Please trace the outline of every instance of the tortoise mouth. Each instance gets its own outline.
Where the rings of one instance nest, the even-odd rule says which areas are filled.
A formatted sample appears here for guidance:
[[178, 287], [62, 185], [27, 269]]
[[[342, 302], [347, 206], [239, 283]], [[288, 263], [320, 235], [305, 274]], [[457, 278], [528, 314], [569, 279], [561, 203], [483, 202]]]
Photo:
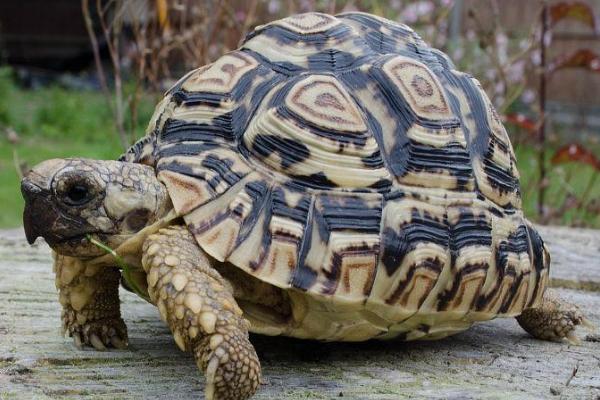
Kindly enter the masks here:
[[42, 237], [50, 247], [61, 246], [80, 246], [89, 244], [88, 235], [101, 239], [112, 234], [111, 232], [103, 232], [91, 229], [86, 230], [84, 224], [78, 223], [79, 221], [70, 218], [66, 218], [51, 205], [47, 208], [42, 204], [35, 204], [35, 207], [27, 203], [23, 215], [25, 235], [29, 244], [33, 244], [38, 237]]
[[98, 235], [107, 235], [107, 233], [99, 232], [88, 232], [86, 233], [82, 233], [75, 235], [63, 238], [55, 242], [54, 244], [59, 245], [72, 245], [77, 244], [82, 245], [91, 243], [88, 236], [92, 237], [94, 236], [98, 237]]
[[95, 231], [93, 232], [79, 233], [75, 235], [64, 237], [50, 241], [45, 236], [44, 238], [50, 247], [58, 254], [86, 259], [98, 257], [108, 253], [113, 246], [111, 242], [112, 235], [102, 232]]

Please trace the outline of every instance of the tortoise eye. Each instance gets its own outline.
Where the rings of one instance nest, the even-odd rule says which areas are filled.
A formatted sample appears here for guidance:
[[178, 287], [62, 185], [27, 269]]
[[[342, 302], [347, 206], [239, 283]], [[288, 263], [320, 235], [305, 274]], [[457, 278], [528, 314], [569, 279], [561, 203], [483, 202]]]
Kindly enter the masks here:
[[74, 184], [68, 188], [65, 194], [65, 200], [68, 204], [75, 205], [82, 205], [88, 202], [91, 198], [90, 193], [87, 187], [81, 184]]

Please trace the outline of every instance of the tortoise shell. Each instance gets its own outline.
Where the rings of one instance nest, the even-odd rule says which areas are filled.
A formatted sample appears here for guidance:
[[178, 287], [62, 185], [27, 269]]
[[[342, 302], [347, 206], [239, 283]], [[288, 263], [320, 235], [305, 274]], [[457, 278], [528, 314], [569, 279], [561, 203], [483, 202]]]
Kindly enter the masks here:
[[[122, 159], [151, 164], [169, 191], [175, 211], [182, 216], [201, 247], [216, 260], [231, 263], [251, 276], [292, 293], [295, 300], [305, 297], [304, 313], [314, 311], [313, 325], [336, 319], [354, 323], [331, 325], [317, 338], [347, 340], [399, 336], [409, 339], [444, 336], [469, 326], [471, 322], [501, 315], [516, 315], [539, 302], [548, 278], [549, 257], [540, 236], [523, 217], [515, 159], [507, 133], [477, 79], [456, 70], [445, 54], [426, 45], [410, 27], [368, 14], [352, 12], [333, 16], [315, 13], [297, 15], [261, 26], [248, 35], [240, 48], [182, 77], [158, 106], [146, 137], [131, 148]], [[313, 336], [306, 327], [290, 334], [302, 337]], [[363, 321], [368, 328], [355, 329]]]

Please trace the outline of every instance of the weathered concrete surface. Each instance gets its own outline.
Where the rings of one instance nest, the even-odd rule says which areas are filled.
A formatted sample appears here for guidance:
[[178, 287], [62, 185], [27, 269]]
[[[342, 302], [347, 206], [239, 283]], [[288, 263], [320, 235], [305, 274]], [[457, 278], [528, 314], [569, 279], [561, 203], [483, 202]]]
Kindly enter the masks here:
[[551, 250], [551, 276], [553, 280], [553, 286], [600, 291], [600, 230], [582, 229], [574, 229], [563, 227], [551, 227], [539, 226], [540, 233]]
[[[464, 333], [436, 342], [371, 342], [359, 344], [320, 343], [255, 336], [253, 340], [262, 361], [265, 382], [255, 399], [390, 399], [413, 398], [448, 399], [520, 399], [543, 398], [570, 399], [600, 399], [600, 335], [579, 331], [584, 340], [581, 346], [538, 341], [525, 334], [513, 319], [503, 319], [481, 324]], [[202, 399], [203, 382], [190, 356], [179, 351], [154, 308], [126, 291], [122, 293], [124, 317], [128, 325], [131, 345], [127, 351], [77, 351], [70, 339], [61, 337], [59, 331], [60, 310], [52, 276], [48, 248], [43, 244], [30, 248], [25, 242], [20, 231], [0, 232], [0, 399], [90, 398], [95, 399]], [[554, 264], [552, 272], [555, 283], [577, 289], [559, 289], [562, 295], [580, 305], [595, 324], [600, 326], [600, 231], [585, 231], [560, 228], [542, 228], [542, 234], [550, 245]]]

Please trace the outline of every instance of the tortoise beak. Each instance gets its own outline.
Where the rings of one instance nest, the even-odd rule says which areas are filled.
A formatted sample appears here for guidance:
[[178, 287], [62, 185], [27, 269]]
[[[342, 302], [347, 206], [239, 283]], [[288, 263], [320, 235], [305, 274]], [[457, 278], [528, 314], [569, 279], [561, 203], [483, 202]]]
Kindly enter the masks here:
[[52, 200], [50, 190], [44, 188], [35, 180], [39, 177], [33, 172], [31, 172], [21, 181], [21, 191], [25, 202], [25, 206], [23, 214], [23, 224], [26, 237], [29, 244], [33, 244], [37, 237], [42, 236], [51, 245], [63, 239], [63, 235], [60, 234], [61, 230], [56, 228], [60, 223], [64, 219]]
[[50, 246], [62, 241], [70, 234], [77, 234], [82, 223], [66, 216], [55, 203], [50, 186], [51, 178], [48, 178], [43, 171], [39, 172], [36, 167], [25, 175], [21, 182], [21, 191], [25, 202], [25, 206], [23, 214], [23, 221], [26, 237], [29, 244], [33, 244], [37, 237], [42, 236]]
[[40, 214], [38, 211], [43, 208], [38, 206], [41, 199], [43, 201], [42, 189], [38, 186], [24, 178], [21, 183], [21, 190], [23, 197], [25, 200], [25, 207], [23, 215], [23, 222], [25, 233], [27, 240], [30, 245], [34, 243], [37, 237], [41, 236], [41, 233], [37, 230]]

